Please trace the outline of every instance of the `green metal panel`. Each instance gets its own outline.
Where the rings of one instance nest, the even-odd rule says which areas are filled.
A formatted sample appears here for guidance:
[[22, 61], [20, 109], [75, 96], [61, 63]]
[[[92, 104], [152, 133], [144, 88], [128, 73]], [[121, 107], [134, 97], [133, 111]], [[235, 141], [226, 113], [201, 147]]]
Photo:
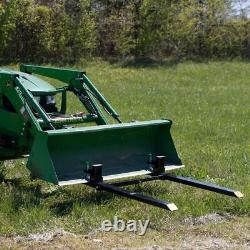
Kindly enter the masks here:
[[45, 81], [42, 80], [36, 77], [29, 74], [27, 74], [19, 72], [19, 76], [24, 80], [23, 83], [23, 87], [26, 89], [30, 91], [35, 95], [47, 95], [48, 93], [52, 93], [56, 91], [56, 88], [51, 85]]
[[0, 81], [4, 79], [4, 77], [6, 74], [9, 75], [13, 75], [17, 72], [7, 68], [1, 68], [0, 71]]
[[3, 160], [15, 159], [16, 157], [16, 149], [12, 148], [0, 147], [0, 159]]
[[32, 74], [32, 73], [41, 75], [53, 78], [68, 84], [73, 80], [77, 78], [81, 78], [84, 73], [83, 71], [74, 70], [70, 69], [65, 69], [46, 67], [30, 65], [26, 65], [22, 64], [21, 66], [20, 64], [20, 70], [23, 72]]
[[149, 156], [164, 155], [168, 156], [166, 164], [173, 165], [182, 165], [175, 148], [170, 133], [171, 122], [167, 120], [158, 120], [160, 121], [141, 122], [113, 125], [104, 125], [91, 127], [45, 131], [41, 133], [35, 138], [35, 142], [28, 162], [28, 166], [34, 176], [55, 183], [59, 181], [66, 181], [86, 178], [86, 172], [88, 165], [103, 163], [103, 176], [112, 175], [150, 169], [148, 164]]
[[21, 116], [19, 114], [8, 112], [4, 110], [0, 110], [0, 114], [1, 120], [5, 121], [4, 122], [0, 122], [0, 128], [1, 134], [16, 136], [20, 136], [20, 134], [23, 128], [23, 120]]
[[45, 81], [38, 78], [29, 74], [28, 74], [21, 72], [16, 71], [9, 69], [0, 69], [0, 83], [2, 82], [6, 82], [5, 74], [6, 75], [10, 75], [13, 77], [17, 76], [17, 75], [24, 79], [25, 81], [23, 87], [35, 94], [45, 94], [50, 93], [56, 91], [56, 89], [51, 85]]
[[31, 153], [28, 160], [27, 166], [31, 172], [32, 176], [36, 177], [49, 182], [56, 184], [58, 183], [58, 181], [51, 156], [51, 154], [47, 146], [48, 137], [47, 133], [43, 132], [39, 132], [36, 136], [32, 147]]

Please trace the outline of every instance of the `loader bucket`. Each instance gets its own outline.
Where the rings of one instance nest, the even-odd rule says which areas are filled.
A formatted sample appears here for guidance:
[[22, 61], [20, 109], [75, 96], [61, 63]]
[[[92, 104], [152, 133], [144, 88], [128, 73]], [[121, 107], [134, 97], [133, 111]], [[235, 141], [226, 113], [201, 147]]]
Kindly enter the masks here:
[[149, 170], [149, 158], [161, 155], [166, 156], [165, 169], [172, 166], [181, 166], [181, 161], [178, 156], [170, 133], [170, 129], [172, 122], [168, 120], [156, 120], [158, 121], [126, 123], [115, 125], [102, 125], [100, 126], [52, 130], [44, 132], [39, 132], [34, 141], [28, 162], [28, 166], [33, 176], [57, 184], [87, 183], [86, 177], [88, 166], [95, 164], [103, 164], [103, 179], [115, 179], [119, 176], [133, 176], [137, 173], [144, 172]]

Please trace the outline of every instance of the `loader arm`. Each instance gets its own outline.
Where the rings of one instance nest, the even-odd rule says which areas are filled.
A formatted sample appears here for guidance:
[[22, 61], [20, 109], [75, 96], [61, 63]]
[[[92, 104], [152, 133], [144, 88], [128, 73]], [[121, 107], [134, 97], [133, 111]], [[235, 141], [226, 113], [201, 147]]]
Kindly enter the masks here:
[[116, 120], [120, 123], [119, 115], [99, 91], [87, 76], [85, 72], [83, 71], [70, 70], [64, 69], [44, 67], [39, 66], [25, 65], [21, 65], [20, 68], [21, 71], [27, 73], [32, 74], [32, 73], [52, 78], [63, 82], [67, 84], [72, 91], [79, 96], [82, 93], [90, 98], [93, 105], [99, 112], [100, 118], [100, 124], [107, 124], [106, 119], [100, 111], [98, 105], [95, 100], [96, 99], [107, 112]]

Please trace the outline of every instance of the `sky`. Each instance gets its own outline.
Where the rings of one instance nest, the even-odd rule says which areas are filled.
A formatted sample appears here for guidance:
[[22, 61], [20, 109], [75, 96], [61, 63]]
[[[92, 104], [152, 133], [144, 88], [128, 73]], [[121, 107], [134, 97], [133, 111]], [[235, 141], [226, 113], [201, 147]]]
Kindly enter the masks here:
[[234, 8], [237, 14], [241, 14], [240, 13], [242, 9], [245, 10], [247, 16], [250, 17], [250, 0], [236, 0], [234, 6]]

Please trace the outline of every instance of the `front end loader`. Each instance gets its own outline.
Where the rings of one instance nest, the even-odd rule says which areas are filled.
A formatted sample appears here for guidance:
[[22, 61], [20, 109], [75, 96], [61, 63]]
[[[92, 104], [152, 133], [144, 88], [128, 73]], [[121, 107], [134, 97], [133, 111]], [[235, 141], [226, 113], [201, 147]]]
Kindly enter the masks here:
[[[15, 71], [8, 69], [0, 69], [0, 160], [14, 159], [28, 157], [27, 166], [33, 178], [39, 178], [43, 180], [60, 186], [76, 184], [85, 184], [97, 189], [110, 192], [169, 210], [177, 210], [175, 204], [167, 201], [163, 201], [123, 189], [120, 187], [155, 180], [166, 180], [180, 183], [236, 197], [242, 197], [241, 192], [181, 176], [174, 175], [169, 172], [184, 167], [175, 148], [170, 132], [172, 122], [168, 120], [162, 120], [122, 123], [118, 114], [99, 91], [83, 71], [43, 67], [30, 65], [20, 65], [20, 71]], [[67, 113], [69, 92], [82, 103], [83, 110], [73, 114]], [[63, 86], [57, 88], [35, 75], [39, 75], [60, 81]], [[108, 113], [116, 123], [109, 123], [106, 113]], [[133, 178], [141, 175], [145, 176], [142, 178]], [[118, 181], [119, 177], [125, 179]]]

